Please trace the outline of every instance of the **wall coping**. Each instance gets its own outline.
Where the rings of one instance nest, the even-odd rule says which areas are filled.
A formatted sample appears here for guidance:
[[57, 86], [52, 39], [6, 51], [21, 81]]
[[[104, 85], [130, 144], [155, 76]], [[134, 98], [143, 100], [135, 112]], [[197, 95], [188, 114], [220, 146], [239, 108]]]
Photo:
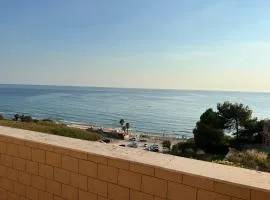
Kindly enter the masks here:
[[270, 188], [270, 173], [261, 172], [257, 171], [223, 165], [219, 164], [191, 159], [169, 155], [162, 154], [136, 149], [121, 147], [111, 144], [105, 144], [59, 136], [48, 134], [25, 130], [0, 126], [0, 138], [3, 136], [35, 142], [79, 151], [103, 156], [110, 158], [120, 159], [143, 164], [150, 165], [156, 168], [161, 168], [185, 174], [207, 178], [222, 182], [228, 182], [233, 184], [269, 192]]

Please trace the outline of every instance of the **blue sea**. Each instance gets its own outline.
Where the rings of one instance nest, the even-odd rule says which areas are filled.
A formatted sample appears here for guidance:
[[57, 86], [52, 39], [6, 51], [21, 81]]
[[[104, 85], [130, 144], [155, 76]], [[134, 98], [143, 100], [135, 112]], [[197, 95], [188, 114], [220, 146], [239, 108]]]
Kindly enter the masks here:
[[131, 123], [132, 131], [137, 132], [147, 133], [155, 135], [165, 135], [175, 137], [180, 137], [184, 135], [188, 137], [192, 136], [192, 131], [201, 114], [208, 108], [215, 108], [217, 103], [227, 101], [244, 103], [250, 107], [254, 112], [254, 116], [262, 119], [270, 117], [270, 93], [225, 92], [203, 91], [171, 90], [130, 89], [84, 87], [52, 86], [9, 85], [0, 85], [0, 111], [5, 117], [12, 118], [15, 113], [30, 115], [37, 119], [48, 118], [64, 123], [71, 124], [88, 124], [106, 127], [119, 127], [119, 120], [122, 118]]

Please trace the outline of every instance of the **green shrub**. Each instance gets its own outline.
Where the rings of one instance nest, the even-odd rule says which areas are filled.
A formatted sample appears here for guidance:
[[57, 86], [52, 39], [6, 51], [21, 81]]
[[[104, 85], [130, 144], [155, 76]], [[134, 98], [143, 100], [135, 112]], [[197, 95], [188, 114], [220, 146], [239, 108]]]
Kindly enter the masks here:
[[47, 118], [49, 119], [43, 119], [40, 121], [45, 122], [55, 123], [55, 121], [51, 119]]
[[196, 147], [194, 142], [180, 142], [172, 146], [172, 148], [170, 152], [173, 155], [182, 156], [189, 157], [187, 156], [192, 156], [191, 154], [195, 153]]
[[1, 126], [4, 126], [16, 128], [28, 130], [40, 132], [57, 135], [69, 137], [86, 140], [95, 141], [99, 139], [100, 139], [100, 135], [96, 133], [87, 131], [82, 129], [72, 128], [62, 124], [58, 124], [49, 122], [45, 122], [41, 121], [37, 122], [25, 122], [19, 121], [5, 120], [1, 120], [0, 123]]
[[171, 141], [169, 140], [165, 140], [162, 142], [162, 146], [165, 148], [166, 148], [170, 149], [171, 147]]
[[247, 150], [233, 153], [232, 155], [228, 157], [228, 161], [241, 165], [245, 166], [244, 167], [252, 169], [267, 168], [269, 167], [268, 154], [264, 152], [260, 152], [256, 150], [252, 149], [251, 150]]
[[241, 164], [232, 162], [225, 160], [213, 160], [215, 161], [211, 161], [214, 163], [226, 165], [231, 166], [239, 167], [243, 167]]
[[4, 120], [4, 117], [1, 113], [0, 116], [0, 120]]
[[33, 120], [31, 116], [25, 116], [23, 115], [20, 117], [22, 122], [32, 122]]

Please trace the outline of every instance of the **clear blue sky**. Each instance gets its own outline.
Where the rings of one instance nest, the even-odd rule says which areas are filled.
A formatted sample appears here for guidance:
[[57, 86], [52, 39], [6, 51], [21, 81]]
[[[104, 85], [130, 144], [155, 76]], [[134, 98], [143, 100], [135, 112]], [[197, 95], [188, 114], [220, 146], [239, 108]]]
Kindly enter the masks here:
[[95, 86], [150, 88], [169, 88], [194, 89], [270, 91], [270, 1], [263, 0], [137, 0], [27, 0], [0, 0], [0, 83], [48, 84], [53, 85], [72, 85]]

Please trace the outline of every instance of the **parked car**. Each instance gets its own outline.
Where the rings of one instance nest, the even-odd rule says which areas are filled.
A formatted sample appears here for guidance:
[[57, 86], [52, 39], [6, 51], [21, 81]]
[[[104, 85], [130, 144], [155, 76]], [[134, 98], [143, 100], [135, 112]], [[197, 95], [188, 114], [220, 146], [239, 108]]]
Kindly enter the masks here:
[[134, 141], [135, 143], [136, 139], [135, 137], [131, 138], [130, 137], [129, 141]]
[[143, 142], [147, 142], [147, 140], [145, 139], [141, 139], [138, 141]]
[[149, 148], [150, 151], [155, 152], [159, 152], [159, 146], [157, 145], [151, 145]]
[[135, 142], [133, 142], [129, 144], [126, 146], [133, 148], [137, 148], [138, 146], [139, 145]]

